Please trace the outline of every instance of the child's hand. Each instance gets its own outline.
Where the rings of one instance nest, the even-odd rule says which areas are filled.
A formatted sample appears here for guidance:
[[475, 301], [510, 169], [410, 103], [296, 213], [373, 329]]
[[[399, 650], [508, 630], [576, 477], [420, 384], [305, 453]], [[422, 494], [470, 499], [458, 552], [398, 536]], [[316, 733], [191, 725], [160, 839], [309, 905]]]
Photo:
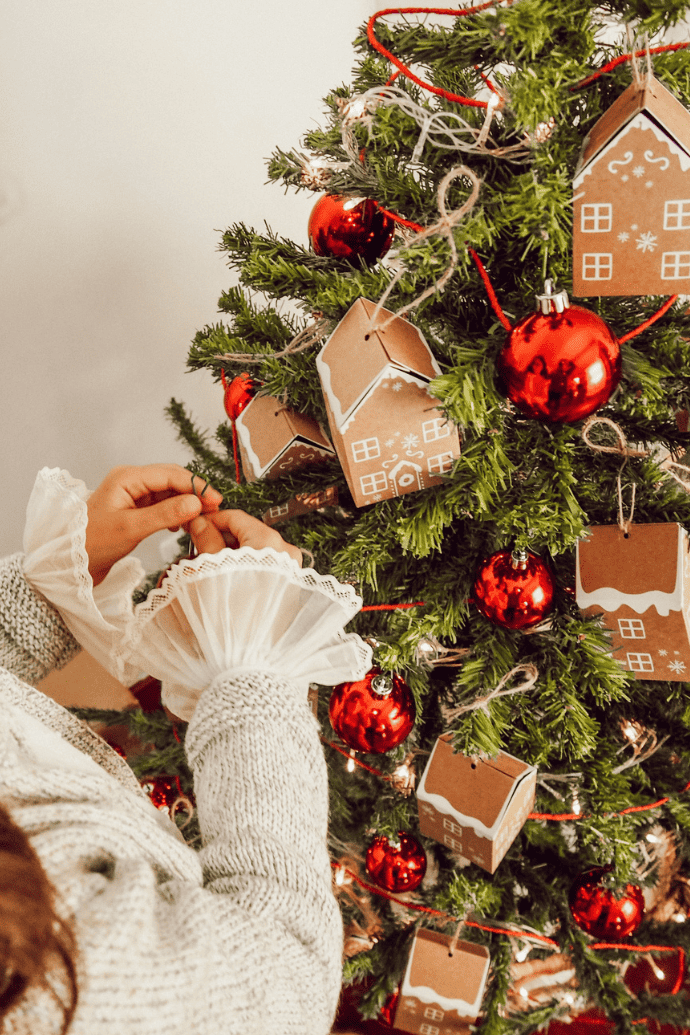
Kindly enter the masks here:
[[216, 553], [228, 546], [234, 548], [245, 546], [258, 550], [267, 547], [286, 552], [302, 566], [302, 554], [298, 548], [284, 541], [278, 532], [261, 521], [240, 510], [223, 510], [197, 517], [189, 524], [189, 531], [198, 553]]
[[160, 464], [136, 467], [124, 466], [113, 468], [87, 501], [88, 519], [86, 533], [86, 550], [89, 560], [89, 570], [95, 586], [102, 582], [115, 562], [125, 556], [149, 535], [167, 528], [175, 531], [202, 513], [218, 511], [223, 496], [197, 476], [180, 466]]

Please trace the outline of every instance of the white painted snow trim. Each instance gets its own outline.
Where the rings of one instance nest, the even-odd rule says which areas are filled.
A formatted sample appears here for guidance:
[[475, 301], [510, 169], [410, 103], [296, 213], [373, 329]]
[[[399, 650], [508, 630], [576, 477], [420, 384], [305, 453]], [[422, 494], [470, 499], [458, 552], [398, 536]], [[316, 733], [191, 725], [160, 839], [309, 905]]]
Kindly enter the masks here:
[[679, 527], [678, 534], [677, 567], [676, 582], [672, 592], [667, 593], [657, 590], [651, 590], [638, 594], [626, 594], [613, 587], [602, 587], [590, 593], [585, 592], [581, 583], [579, 556], [580, 542], [577, 545], [576, 582], [576, 599], [578, 606], [582, 609], [595, 605], [601, 607], [606, 613], [612, 613], [624, 605], [641, 615], [653, 606], [660, 616], [667, 617], [671, 610], [680, 612], [683, 605], [683, 581], [684, 563], [683, 548], [686, 544], [683, 529]]
[[666, 133], [655, 124], [644, 112], [639, 112], [627, 125], [617, 132], [613, 139], [592, 158], [573, 181], [573, 190], [577, 190], [583, 184], [584, 178], [593, 172], [593, 168], [597, 164], [627, 136], [635, 129], [651, 130], [658, 142], [666, 145], [673, 155], [677, 156], [683, 172], [687, 171], [690, 167], [690, 156]]
[[409, 996], [416, 998], [426, 1005], [437, 1004], [445, 1011], [456, 1010], [461, 1017], [476, 1017], [480, 1009], [489, 968], [490, 958], [486, 957], [484, 971], [475, 1000], [471, 1003], [461, 999], [449, 999], [442, 996], [433, 989], [426, 986], [415, 986], [410, 983], [410, 975], [416, 946], [413, 947], [403, 981], [401, 991], [401, 997]]

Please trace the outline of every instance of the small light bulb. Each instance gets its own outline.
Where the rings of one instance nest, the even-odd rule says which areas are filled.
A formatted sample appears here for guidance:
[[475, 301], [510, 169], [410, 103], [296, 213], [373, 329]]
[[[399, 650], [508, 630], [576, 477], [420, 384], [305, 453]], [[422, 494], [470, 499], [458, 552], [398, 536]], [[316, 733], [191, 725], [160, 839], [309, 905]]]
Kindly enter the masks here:
[[346, 765], [346, 771], [352, 773], [354, 772], [355, 768], [354, 749], [350, 749], [349, 756]]
[[646, 835], [646, 839], [648, 842], [656, 844], [661, 842], [661, 838], [651, 833]]
[[684, 923], [686, 920], [686, 914], [679, 912], [672, 916], [673, 921], [679, 923]]
[[345, 871], [344, 867], [338, 867], [335, 873], [335, 881], [336, 885], [341, 886], [345, 883]]
[[666, 976], [662, 970], [655, 964], [653, 966], [653, 971], [655, 975], [658, 980], [663, 980]]
[[521, 962], [525, 961], [530, 951], [530, 945], [525, 946], [517, 952], [516, 957], [517, 962]]
[[528, 999], [529, 998], [529, 994], [526, 988], [522, 987], [521, 989], [520, 987], [519, 993], [524, 999]]
[[564, 1002], [565, 1002], [569, 1005], [573, 1005], [575, 1000], [573, 996], [569, 993], [567, 993], [564, 997]]

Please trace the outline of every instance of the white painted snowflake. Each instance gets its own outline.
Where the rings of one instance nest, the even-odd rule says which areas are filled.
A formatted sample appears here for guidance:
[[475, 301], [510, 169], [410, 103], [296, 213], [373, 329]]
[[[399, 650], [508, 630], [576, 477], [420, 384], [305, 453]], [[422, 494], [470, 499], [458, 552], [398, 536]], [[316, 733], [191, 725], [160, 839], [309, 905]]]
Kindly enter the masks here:
[[665, 649], [659, 649], [658, 652], [660, 656], [666, 656], [668, 655], [668, 651]]
[[655, 235], [650, 231], [641, 234], [640, 236], [636, 241], [637, 249], [642, 251], [644, 253], [648, 251], [652, 252], [657, 246], [657, 235]]
[[626, 174], [623, 174], [622, 178], [621, 176], [621, 181], [625, 183], [626, 182], [628, 182], [629, 178], [630, 177]]
[[627, 242], [629, 240], [630, 234], [627, 232], [623, 231], [617, 235], [618, 240], [623, 243]]
[[674, 661], [669, 663], [668, 667], [669, 667], [671, 671], [677, 674], [683, 673], [685, 670], [685, 663], [682, 661]]
[[396, 441], [392, 438], [391, 438], [385, 442], [385, 447], [390, 448], [394, 445], [394, 441]]
[[645, 167], [640, 165], [635, 167], [632, 171], [633, 176], [639, 178], [643, 176], [645, 172]]
[[638, 224], [631, 224], [631, 230], [636, 231], [637, 231], [638, 227]]
[[649, 189], [653, 187], [654, 186], [654, 182], [650, 180], [645, 182], [645, 187]]
[[419, 445], [419, 436], [412, 434], [408, 434], [403, 438], [402, 442], [402, 446], [407, 449], [411, 449]]
[[401, 381], [396, 381], [393, 385], [393, 391], [397, 392], [401, 391], [403, 386]]
[[378, 493], [373, 496], [373, 500], [376, 502], [381, 501], [383, 497], [380, 493]]

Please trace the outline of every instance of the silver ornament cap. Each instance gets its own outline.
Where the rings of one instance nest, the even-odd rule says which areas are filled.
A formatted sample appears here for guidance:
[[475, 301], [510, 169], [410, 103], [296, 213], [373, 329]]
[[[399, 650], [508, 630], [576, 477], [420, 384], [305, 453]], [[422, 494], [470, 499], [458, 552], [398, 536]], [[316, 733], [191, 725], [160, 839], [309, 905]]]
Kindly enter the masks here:
[[561, 313], [570, 306], [567, 293], [563, 290], [555, 291], [554, 285], [552, 279], [546, 279], [544, 285], [544, 293], [540, 295], [536, 295], [536, 310], [544, 314], [548, 314], [552, 312]]

